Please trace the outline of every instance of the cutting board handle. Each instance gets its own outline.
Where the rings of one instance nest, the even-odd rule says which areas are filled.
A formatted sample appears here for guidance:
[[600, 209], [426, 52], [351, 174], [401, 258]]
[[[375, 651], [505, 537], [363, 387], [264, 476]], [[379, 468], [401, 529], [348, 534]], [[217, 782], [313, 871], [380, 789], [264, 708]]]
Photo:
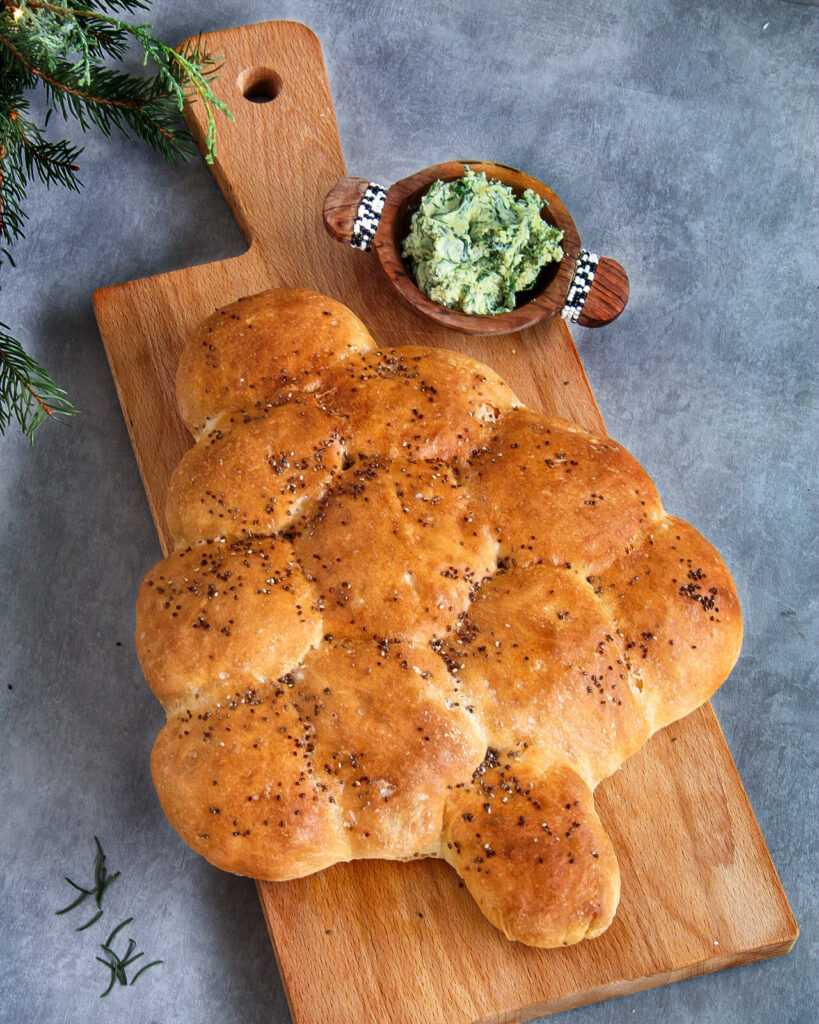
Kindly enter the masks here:
[[[613, 321], [625, 308], [629, 295], [629, 280], [624, 268], [615, 260], [581, 249], [576, 261], [575, 268], [561, 313], [563, 318], [587, 327], [600, 327]], [[339, 181], [325, 196], [322, 210], [325, 229], [336, 240], [363, 251], [370, 251], [380, 222], [387, 192], [383, 187], [366, 179], [348, 177]]]
[[[225, 30], [202, 38], [201, 45], [222, 62], [220, 74], [213, 82], [214, 91], [233, 113], [232, 121], [217, 114], [217, 155], [210, 167], [251, 249], [239, 258], [247, 268], [246, 274], [264, 287], [276, 283], [316, 287], [326, 278], [324, 264], [328, 263], [327, 239], [319, 228], [321, 203], [329, 188], [345, 172], [320, 43], [310, 28], [294, 22], [271, 22]], [[187, 104], [184, 115], [201, 150], [206, 148], [208, 124], [206, 111], [200, 102]]]

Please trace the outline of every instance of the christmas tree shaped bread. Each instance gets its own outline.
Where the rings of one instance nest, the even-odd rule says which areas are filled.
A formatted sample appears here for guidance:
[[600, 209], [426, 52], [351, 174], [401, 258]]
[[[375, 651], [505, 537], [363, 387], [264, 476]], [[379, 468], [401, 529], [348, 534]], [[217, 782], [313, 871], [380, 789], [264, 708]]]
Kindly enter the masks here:
[[652, 481], [632, 456], [613, 440], [528, 410], [493, 370], [455, 352], [411, 345], [382, 350], [349, 310], [329, 298], [301, 289], [281, 289], [244, 299], [214, 313], [189, 339], [178, 366], [177, 391], [181, 414], [197, 440], [174, 472], [166, 510], [176, 549], [146, 575], [138, 596], [137, 645], [147, 681], [169, 715], [153, 749], [152, 772], [163, 809], [187, 843], [216, 866], [260, 879], [289, 880], [349, 859], [440, 857], [452, 864], [489, 920], [513, 939], [545, 948], [595, 936], [610, 924], [620, 895], [615, 852], [594, 809], [593, 789], [659, 729], [702, 704], [728, 675], [739, 653], [742, 626], [735, 588], [719, 555], [690, 525], [665, 513]]

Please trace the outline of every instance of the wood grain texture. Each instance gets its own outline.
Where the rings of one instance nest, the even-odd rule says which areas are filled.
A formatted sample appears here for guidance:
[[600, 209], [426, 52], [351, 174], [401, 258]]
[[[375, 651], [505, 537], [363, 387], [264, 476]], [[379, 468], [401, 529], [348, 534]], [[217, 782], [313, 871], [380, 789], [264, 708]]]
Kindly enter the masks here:
[[621, 314], [627, 303], [629, 295], [629, 280], [624, 268], [616, 261], [607, 257], [601, 257], [597, 266], [593, 282], [577, 322], [582, 326], [600, 327], [610, 323]]
[[[707, 706], [659, 734], [597, 791], [597, 807], [619, 855], [624, 893], [614, 925], [601, 938], [564, 950], [539, 950], [510, 943], [487, 923], [446, 864], [429, 861], [412, 863], [355, 862], [294, 882], [258, 886], [295, 1024], [460, 1024], [464, 1022], [513, 1022], [788, 951], [798, 930], [713, 712]], [[470, 337], [448, 330], [415, 312], [385, 285], [374, 260], [347, 250], [329, 237], [322, 224], [322, 199], [345, 172], [319, 44], [309, 30], [293, 23], [269, 23], [216, 33], [205, 42], [226, 61], [216, 89], [236, 113], [236, 124], [220, 123], [220, 156], [213, 171], [249, 243], [249, 251], [237, 258], [105, 288], [94, 295], [96, 313], [163, 550], [171, 549], [162, 509], [172, 469], [191, 442], [177, 414], [173, 381], [185, 332], [220, 305], [272, 285], [300, 285], [318, 289], [348, 304], [386, 346], [410, 342], [451, 347], [491, 364], [529, 405], [594, 430], [605, 429], [569, 332], [555, 316], [514, 336]], [[270, 103], [245, 102], [240, 89], [266, 81], [277, 82], [277, 97]], [[201, 110], [187, 112], [192, 129], [202, 139]]]
[[358, 210], [369, 186], [368, 180], [363, 178], [343, 178], [330, 189], [323, 202], [323, 219], [326, 230], [338, 243], [351, 245]]

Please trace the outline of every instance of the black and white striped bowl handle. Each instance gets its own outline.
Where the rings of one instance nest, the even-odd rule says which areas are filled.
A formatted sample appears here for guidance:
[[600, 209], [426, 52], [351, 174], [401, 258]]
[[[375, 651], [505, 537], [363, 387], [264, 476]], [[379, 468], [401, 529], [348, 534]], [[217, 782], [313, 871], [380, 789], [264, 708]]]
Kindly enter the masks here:
[[369, 251], [378, 227], [383, 209], [386, 196], [386, 188], [376, 183], [370, 182], [358, 208], [350, 242], [352, 247], [365, 251]]
[[587, 250], [581, 248], [576, 264], [574, 275], [569, 287], [566, 300], [561, 313], [563, 318], [572, 322], [577, 322], [586, 299], [591, 289], [599, 259], [598, 255]]

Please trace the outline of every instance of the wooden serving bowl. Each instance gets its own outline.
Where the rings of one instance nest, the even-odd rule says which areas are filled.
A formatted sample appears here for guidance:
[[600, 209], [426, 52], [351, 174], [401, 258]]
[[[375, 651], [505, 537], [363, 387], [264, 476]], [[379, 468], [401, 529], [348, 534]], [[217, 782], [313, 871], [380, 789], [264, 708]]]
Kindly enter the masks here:
[[[336, 239], [359, 249], [372, 249], [389, 281], [413, 307], [448, 327], [469, 334], [502, 334], [520, 330], [556, 313], [583, 326], [596, 327], [611, 322], [623, 311], [629, 296], [628, 276], [620, 264], [606, 257], [598, 257], [582, 249], [576, 226], [561, 199], [545, 184], [509, 166], [493, 162], [467, 160], [436, 164], [399, 181], [386, 189], [360, 178], [343, 178], [326, 195], [323, 206], [324, 227]], [[411, 216], [419, 207], [423, 196], [435, 180], [452, 181], [463, 176], [465, 165], [511, 187], [517, 196], [529, 188], [548, 202], [541, 216], [563, 232], [563, 260], [545, 265], [533, 287], [520, 295], [518, 305], [510, 312], [494, 315], [469, 314], [443, 306], [427, 297], [415, 284], [401, 256], [402, 242], [409, 232]]]

